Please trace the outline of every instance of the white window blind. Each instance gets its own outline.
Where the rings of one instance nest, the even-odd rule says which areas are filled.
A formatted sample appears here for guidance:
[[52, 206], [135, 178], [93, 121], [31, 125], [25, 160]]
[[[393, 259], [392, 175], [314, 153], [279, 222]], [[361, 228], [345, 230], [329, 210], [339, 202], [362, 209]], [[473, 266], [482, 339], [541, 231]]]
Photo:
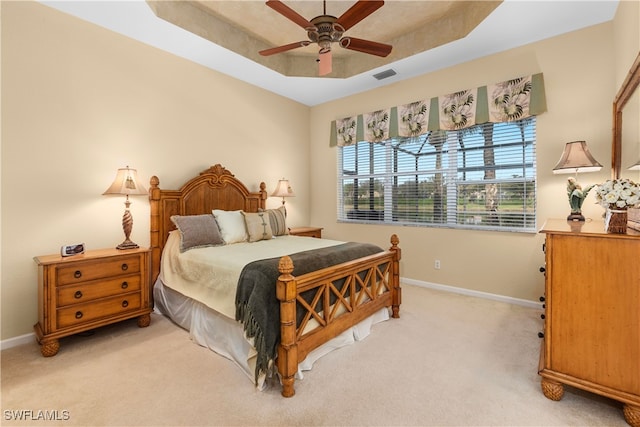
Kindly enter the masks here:
[[338, 221], [378, 223], [517, 231], [536, 231], [536, 199], [535, 116], [516, 122], [488, 123], [457, 131], [433, 131], [419, 137], [390, 139], [379, 143], [361, 142], [339, 148], [338, 163]]

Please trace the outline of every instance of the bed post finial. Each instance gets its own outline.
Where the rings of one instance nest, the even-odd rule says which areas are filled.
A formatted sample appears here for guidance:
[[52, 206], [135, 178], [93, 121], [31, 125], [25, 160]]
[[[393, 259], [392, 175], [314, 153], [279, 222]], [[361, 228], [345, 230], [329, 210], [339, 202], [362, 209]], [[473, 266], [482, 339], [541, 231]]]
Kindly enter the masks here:
[[261, 204], [260, 208], [265, 209], [266, 209], [266, 202], [265, 202], [268, 196], [267, 194], [265, 182], [261, 182], [260, 185], [260, 192], [259, 190], [260, 196], [260, 204]]
[[155, 175], [150, 178], [150, 187], [153, 188], [157, 188], [159, 185], [159, 178]]
[[398, 261], [401, 257], [401, 250], [398, 246], [398, 245], [400, 241], [397, 235], [393, 233], [390, 239], [391, 246], [389, 250], [394, 251], [398, 254]]

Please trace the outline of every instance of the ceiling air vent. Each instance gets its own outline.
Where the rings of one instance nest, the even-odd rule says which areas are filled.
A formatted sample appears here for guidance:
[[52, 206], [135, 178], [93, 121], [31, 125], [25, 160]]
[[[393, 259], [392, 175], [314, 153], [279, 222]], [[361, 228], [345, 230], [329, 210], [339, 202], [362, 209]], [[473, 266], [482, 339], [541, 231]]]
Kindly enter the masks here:
[[381, 80], [395, 75], [397, 74], [393, 69], [389, 69], [373, 75], [373, 77], [377, 79], [377, 80]]

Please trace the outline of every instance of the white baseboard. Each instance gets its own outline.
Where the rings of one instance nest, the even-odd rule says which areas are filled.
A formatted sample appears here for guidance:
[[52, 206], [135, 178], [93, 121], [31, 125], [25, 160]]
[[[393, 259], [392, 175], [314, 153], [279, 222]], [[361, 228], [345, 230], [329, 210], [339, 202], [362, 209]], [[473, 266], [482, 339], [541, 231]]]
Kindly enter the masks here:
[[[450, 286], [421, 281], [413, 279], [401, 278], [402, 283], [459, 294], [476, 297], [499, 301], [533, 308], [541, 308], [540, 302], [526, 300], [489, 293]], [[31, 333], [0, 341], [0, 351], [32, 342], [35, 340], [35, 334]]]
[[4, 350], [21, 345], [30, 343], [35, 342], [36, 338], [34, 333], [27, 334], [15, 337], [0, 341], [0, 350]]
[[416, 280], [415, 279], [401, 278], [400, 281], [407, 284], [448, 292], [487, 299], [499, 301], [532, 308], [541, 308], [541, 303], [539, 302], [516, 298], [500, 295], [451, 286]]

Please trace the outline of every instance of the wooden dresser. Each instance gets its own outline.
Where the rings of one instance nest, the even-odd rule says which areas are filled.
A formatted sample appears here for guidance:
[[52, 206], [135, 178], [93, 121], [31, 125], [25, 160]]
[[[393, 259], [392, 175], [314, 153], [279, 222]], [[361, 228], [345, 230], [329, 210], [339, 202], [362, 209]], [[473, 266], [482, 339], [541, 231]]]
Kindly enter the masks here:
[[626, 422], [635, 427], [640, 427], [640, 233], [630, 229], [627, 234], [606, 234], [603, 221], [571, 222], [563, 220], [548, 220], [540, 232], [546, 234], [545, 251], [545, 322], [539, 369], [543, 394], [549, 399], [560, 400], [567, 385], [608, 397], [622, 402]]
[[149, 249], [134, 249], [128, 250], [102, 249], [68, 257], [57, 255], [40, 256], [33, 258], [38, 266], [38, 321], [34, 327], [36, 337], [41, 346], [42, 356], [54, 356], [59, 351], [59, 338], [138, 316], [138, 327], [147, 327], [150, 323], [149, 268]]

